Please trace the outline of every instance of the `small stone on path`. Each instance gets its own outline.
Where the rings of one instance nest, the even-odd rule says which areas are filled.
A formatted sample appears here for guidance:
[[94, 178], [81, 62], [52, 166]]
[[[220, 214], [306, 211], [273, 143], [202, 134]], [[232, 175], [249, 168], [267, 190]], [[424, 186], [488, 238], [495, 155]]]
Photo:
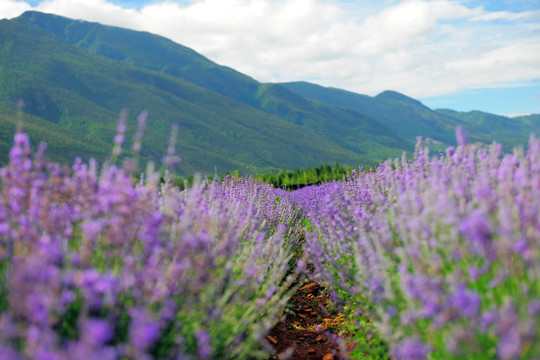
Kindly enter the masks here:
[[298, 290], [303, 291], [309, 294], [314, 292], [321, 287], [318, 283], [314, 282], [313, 282], [303, 286]]

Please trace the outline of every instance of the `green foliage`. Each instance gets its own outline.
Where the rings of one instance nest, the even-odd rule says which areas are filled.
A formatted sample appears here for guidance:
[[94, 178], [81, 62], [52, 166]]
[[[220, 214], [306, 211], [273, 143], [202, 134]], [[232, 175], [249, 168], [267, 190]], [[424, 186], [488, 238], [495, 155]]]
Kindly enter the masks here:
[[7, 282], [6, 278], [8, 269], [8, 264], [9, 264], [7, 260], [4, 260], [0, 261], [0, 314], [1, 314], [8, 308], [9, 304], [7, 297], [9, 293], [9, 291], [7, 287]]
[[349, 340], [354, 346], [350, 354], [351, 359], [389, 359], [389, 347], [380, 334], [373, 322], [364, 314], [357, 316], [352, 313], [348, 315], [350, 318], [346, 325], [347, 330], [354, 336]]
[[276, 171], [272, 173], [259, 174], [255, 177], [265, 182], [271, 184], [276, 188], [285, 188], [289, 190], [297, 189], [306, 186], [319, 184], [329, 182], [335, 180], [342, 180], [346, 174], [350, 173], [352, 167], [344, 166], [336, 162], [334, 167], [326, 163], [318, 166], [301, 169]]
[[68, 304], [64, 313], [60, 314], [58, 322], [54, 326], [56, 332], [60, 338], [73, 341], [79, 339], [80, 333], [78, 325], [79, 317], [82, 311], [84, 303], [82, 296], [78, 293], [76, 299]]
[[121, 108], [129, 108], [132, 114], [128, 120], [127, 147], [135, 129], [136, 116], [143, 109], [149, 110], [150, 118], [143, 142], [141, 159], [159, 162], [166, 150], [171, 124], [177, 124], [181, 130], [176, 150], [184, 158], [178, 171], [182, 176], [199, 172], [206, 176], [237, 169], [242, 173], [268, 172], [282, 168], [314, 166], [322, 162], [339, 162], [350, 166], [369, 165], [389, 156], [398, 155], [409, 145], [376, 120], [361, 114], [305, 99], [278, 85], [262, 84], [232, 69], [215, 64], [192, 50], [156, 35], [63, 18], [55, 15], [28, 12], [15, 19], [0, 21], [0, 41], [3, 45], [0, 54], [0, 106], [12, 108], [19, 99], [25, 100], [24, 111], [86, 138], [89, 142], [98, 141], [110, 144], [114, 135], [117, 115]]

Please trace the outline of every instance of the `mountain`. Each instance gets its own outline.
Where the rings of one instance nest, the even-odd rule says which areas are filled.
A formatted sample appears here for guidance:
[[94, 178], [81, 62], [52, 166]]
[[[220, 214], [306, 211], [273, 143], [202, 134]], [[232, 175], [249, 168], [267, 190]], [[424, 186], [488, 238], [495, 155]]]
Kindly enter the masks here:
[[255, 80], [230, 68], [218, 65], [191, 49], [176, 43], [166, 38], [146, 32], [141, 32], [89, 22], [71, 19], [59, 16], [32, 11], [24, 13], [13, 21], [30, 25], [66, 41], [91, 53], [122, 62], [138, 67], [177, 77], [205, 88], [210, 89], [242, 102], [254, 105], [252, 96], [260, 84]]
[[455, 144], [455, 126], [463, 127], [471, 141], [478, 141], [488, 143], [495, 141], [501, 142], [509, 148], [526, 143], [530, 134], [535, 133], [540, 135], [540, 115], [532, 115], [528, 117], [520, 117], [512, 118], [476, 111], [464, 113], [447, 109], [433, 110], [425, 106], [421, 102], [394, 91], [385, 91], [374, 97], [358, 94], [340, 89], [326, 87], [306, 82], [292, 82], [280, 84], [301, 96], [325, 103], [355, 110], [369, 115], [379, 120], [405, 139], [410, 141], [419, 135], [430, 139], [436, 144], [440, 142], [441, 147]]
[[130, 129], [135, 129], [135, 117], [140, 110], [148, 109], [152, 117], [143, 144], [143, 158], [159, 160], [165, 151], [171, 123], [180, 126], [178, 152], [182, 157], [181, 172], [188, 173], [199, 171], [210, 173], [238, 169], [245, 172], [257, 172], [285, 168], [312, 166], [325, 162], [367, 166], [410, 149], [410, 145], [382, 123], [366, 114], [306, 99], [278, 84], [263, 84], [230, 68], [218, 65], [188, 48], [156, 35], [35, 12], [26, 12], [18, 18], [0, 21], [0, 107], [9, 108], [19, 99], [25, 100], [24, 111], [87, 138], [110, 144], [114, 134], [117, 113], [124, 107], [131, 108]]
[[[462, 125], [472, 141], [490, 142], [494, 139], [510, 144], [527, 142], [528, 132], [537, 130], [537, 117], [498, 119], [501, 125], [494, 130], [495, 118], [477, 122], [450, 110], [433, 111], [416, 100], [394, 91], [386, 91], [374, 97], [303, 82], [276, 84], [262, 83], [233, 69], [215, 63], [191, 49], [156, 35], [36, 12], [26, 12], [16, 19], [0, 21], [0, 149], [9, 149], [17, 115], [13, 110], [18, 100], [24, 100], [24, 121], [35, 143], [42, 140], [55, 143], [48, 153], [53, 159], [65, 162], [78, 143], [83, 144], [80, 155], [84, 158], [94, 157], [101, 161], [110, 153], [119, 111], [123, 108], [130, 108], [127, 139], [131, 139], [136, 127], [136, 115], [144, 109], [149, 110], [150, 120], [143, 143], [142, 159], [159, 161], [166, 151], [171, 125], [176, 124], [181, 129], [176, 150], [183, 158], [179, 173], [188, 174], [198, 171], [208, 174], [233, 170], [250, 173], [310, 166], [338, 161], [349, 166], [368, 166], [413, 149], [416, 136], [422, 136], [436, 148], [455, 144], [454, 127]], [[511, 127], [505, 134], [503, 123]]]
[[354, 110], [364, 113], [377, 119], [386, 125], [403, 138], [410, 142], [414, 142], [417, 136], [421, 136], [432, 139], [445, 145], [454, 144], [455, 140], [454, 130], [457, 125], [464, 127], [469, 131], [469, 127], [460, 120], [435, 112], [416, 100], [394, 91], [385, 91], [374, 97], [359, 94], [340, 89], [325, 87], [307, 82], [290, 82], [280, 84], [300, 95], [320, 102]]
[[55, 160], [65, 164], [71, 164], [76, 157], [86, 154], [86, 157], [103, 158], [107, 156], [111, 152], [106, 151], [109, 145], [98, 140], [93, 140], [64, 128], [41, 118], [4, 108], [0, 108], [0, 163], [7, 164], [9, 151], [13, 143], [13, 136], [18, 125], [22, 121], [24, 130], [28, 135], [33, 144], [38, 145], [41, 141], [46, 140], [47, 144], [47, 153], [51, 153], [55, 154]]
[[525, 144], [530, 134], [536, 134], [540, 135], [540, 115], [535, 115], [512, 117], [508, 117], [479, 111], [461, 112], [448, 109], [436, 109], [437, 112], [446, 116], [450, 116], [474, 127], [475, 131], [482, 134], [483, 137], [506, 144], [508, 147], [512, 147]]

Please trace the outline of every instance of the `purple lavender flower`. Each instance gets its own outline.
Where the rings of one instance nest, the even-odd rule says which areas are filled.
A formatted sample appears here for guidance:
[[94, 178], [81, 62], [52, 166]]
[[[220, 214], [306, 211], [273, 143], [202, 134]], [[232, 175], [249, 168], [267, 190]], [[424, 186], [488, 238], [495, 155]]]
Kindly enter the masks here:
[[459, 231], [467, 237], [473, 244], [474, 249], [478, 252], [483, 252], [488, 258], [493, 259], [495, 255], [493, 252], [494, 250], [492, 244], [492, 233], [489, 222], [480, 210], [475, 210], [463, 220], [459, 227]]
[[158, 339], [160, 332], [160, 328], [159, 324], [152, 320], [149, 312], [145, 309], [140, 309], [132, 308], [130, 311], [131, 321], [129, 335], [131, 344], [138, 350], [143, 352]]
[[528, 307], [528, 315], [533, 317], [539, 315], [540, 313], [540, 300], [535, 300], [531, 302]]
[[485, 312], [481, 315], [480, 324], [480, 329], [483, 333], [487, 332], [488, 328], [496, 322], [498, 318], [498, 314], [497, 310], [493, 309], [492, 309]]
[[93, 346], [97, 347], [101, 346], [111, 339], [113, 335], [112, 329], [110, 325], [107, 321], [103, 320], [93, 319], [88, 319], [82, 323], [81, 328], [83, 336]]
[[466, 288], [466, 284], [460, 283], [457, 287], [456, 291], [448, 300], [448, 305], [454, 308], [463, 316], [469, 318], [475, 318], [478, 314], [481, 304], [481, 299], [479, 295], [475, 292]]
[[501, 312], [496, 331], [499, 338], [499, 343], [497, 349], [499, 356], [503, 359], [514, 359], [518, 357], [521, 351], [522, 342], [519, 325], [519, 321], [517, 316], [515, 305], [510, 301], [505, 303]]
[[175, 147], [177, 139], [178, 131], [178, 127], [177, 125], [173, 125], [171, 129], [171, 135], [169, 140], [169, 144], [167, 148], [167, 151], [166, 156], [163, 157], [162, 161], [167, 167], [171, 169], [175, 167], [180, 161], [181, 160], [179, 156], [175, 155]]
[[10, 345], [0, 343], [0, 355], [2, 360], [22, 360], [23, 358], [15, 349], [15, 348]]
[[467, 145], [468, 141], [467, 137], [465, 133], [465, 132], [461, 126], [456, 126], [455, 131], [456, 139], [459, 146], [463, 146]]
[[426, 359], [431, 351], [431, 348], [420, 341], [412, 337], [408, 337], [396, 344], [392, 352], [392, 354], [396, 359], [401, 360], [417, 360]]
[[133, 151], [138, 154], [140, 152], [142, 144], [143, 137], [148, 119], [148, 111], [144, 111], [139, 114], [138, 119], [138, 125], [136, 133], [135, 132], [132, 148]]
[[505, 360], [516, 359], [518, 358], [521, 351], [522, 342], [520, 337], [519, 332], [506, 332], [499, 340], [499, 344], [497, 348], [497, 352], [500, 358]]
[[203, 330], [199, 330], [196, 334], [198, 353], [200, 358], [203, 359], [209, 359], [212, 353], [212, 348], [210, 344], [210, 338], [209, 334], [205, 331]]
[[112, 153], [112, 164], [116, 158], [122, 154], [122, 146], [124, 142], [127, 123], [127, 119], [128, 113], [127, 109], [123, 109], [120, 114], [117, 126], [117, 132], [114, 138], [114, 145]]

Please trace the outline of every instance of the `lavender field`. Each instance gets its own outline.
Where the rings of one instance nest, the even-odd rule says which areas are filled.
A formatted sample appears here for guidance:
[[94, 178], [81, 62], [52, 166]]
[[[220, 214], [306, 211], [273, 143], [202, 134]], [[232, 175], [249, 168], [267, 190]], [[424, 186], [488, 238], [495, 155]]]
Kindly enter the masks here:
[[[418, 143], [414, 161], [388, 160], [371, 172], [356, 172], [344, 181], [301, 190], [295, 194], [296, 201], [302, 205], [310, 221], [305, 249], [315, 267], [316, 278], [333, 290], [334, 299], [356, 320], [358, 344], [354, 355], [377, 358], [381, 350], [365, 340], [379, 336], [386, 341], [395, 359], [536, 359], [540, 357], [540, 142], [532, 136], [526, 152], [516, 148], [512, 154], [503, 154], [500, 145], [482, 146], [466, 145], [466, 136], [457, 128], [458, 147], [430, 157], [429, 150]], [[366, 315], [371, 321], [365, 325], [360, 314]]]
[[[121, 122], [112, 159], [103, 166], [76, 160], [70, 169], [44, 160], [44, 146], [33, 155], [28, 138], [23, 132], [16, 133], [9, 164], [1, 170], [0, 237], [0, 359], [268, 359], [272, 350], [264, 338], [284, 313], [287, 302], [305, 276], [326, 285], [335, 304], [349, 321], [350, 358], [437, 359], [534, 359], [540, 357], [540, 142], [532, 137], [526, 150], [515, 149], [513, 154], [504, 154], [500, 145], [467, 145], [464, 135], [458, 130], [459, 146], [434, 155], [419, 141], [413, 160], [388, 160], [372, 171], [359, 170], [342, 180], [289, 193], [251, 178], [227, 178], [210, 182], [202, 180], [183, 192], [167, 181], [161, 184], [159, 174], [150, 167], [144, 176], [135, 179], [135, 159], [119, 160], [125, 127]], [[172, 143], [165, 162], [176, 162]], [[141, 133], [137, 134], [133, 151], [140, 151]]]

